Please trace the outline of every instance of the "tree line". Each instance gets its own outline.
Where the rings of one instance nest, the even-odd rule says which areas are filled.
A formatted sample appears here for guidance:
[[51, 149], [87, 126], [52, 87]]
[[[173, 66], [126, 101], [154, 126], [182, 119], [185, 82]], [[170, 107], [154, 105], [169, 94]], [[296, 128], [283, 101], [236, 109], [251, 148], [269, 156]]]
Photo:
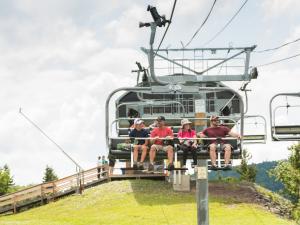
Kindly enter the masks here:
[[[10, 193], [14, 192], [27, 187], [28, 186], [19, 186], [14, 183], [14, 180], [10, 170], [7, 164], [6, 164], [2, 167], [0, 167], [0, 196]], [[44, 183], [56, 180], [58, 179], [58, 177], [54, 171], [55, 170], [51, 167], [47, 165], [45, 169], [43, 179], [42, 177], [42, 182]], [[27, 185], [30, 186], [32, 185]]]

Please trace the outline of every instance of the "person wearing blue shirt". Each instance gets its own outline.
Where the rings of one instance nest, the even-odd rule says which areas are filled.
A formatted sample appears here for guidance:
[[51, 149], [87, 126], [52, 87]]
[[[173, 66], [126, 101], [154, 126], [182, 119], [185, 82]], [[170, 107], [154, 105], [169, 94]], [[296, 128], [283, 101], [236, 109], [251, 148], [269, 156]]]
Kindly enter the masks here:
[[[149, 140], [138, 139], [140, 140], [135, 140], [135, 143], [133, 147], [133, 162], [134, 160], [133, 169], [145, 170], [143, 165], [147, 152], [148, 148]], [[129, 133], [129, 137], [132, 138], [147, 138], [150, 136], [149, 135], [148, 131], [143, 128], [144, 126], [144, 121], [138, 118], [134, 120], [134, 129]], [[140, 162], [138, 164], [138, 152], [141, 151], [142, 151]]]

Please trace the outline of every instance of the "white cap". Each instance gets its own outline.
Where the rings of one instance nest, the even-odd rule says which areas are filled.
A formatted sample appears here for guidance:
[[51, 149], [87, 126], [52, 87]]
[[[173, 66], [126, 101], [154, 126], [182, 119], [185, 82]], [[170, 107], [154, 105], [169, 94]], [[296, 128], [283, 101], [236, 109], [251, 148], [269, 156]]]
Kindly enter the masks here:
[[139, 118], [137, 118], [134, 120], [134, 124], [137, 125], [142, 124], [144, 121]]

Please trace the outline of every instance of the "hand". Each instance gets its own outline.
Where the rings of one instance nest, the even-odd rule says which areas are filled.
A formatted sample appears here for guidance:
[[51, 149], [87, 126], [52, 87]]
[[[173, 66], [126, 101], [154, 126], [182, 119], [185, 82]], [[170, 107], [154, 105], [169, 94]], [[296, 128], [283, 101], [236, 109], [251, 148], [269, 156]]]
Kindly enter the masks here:
[[197, 148], [197, 144], [195, 142], [194, 144], [193, 142], [192, 147]]
[[164, 137], [168, 140], [169, 139], [171, 139], [171, 137], [169, 136]]

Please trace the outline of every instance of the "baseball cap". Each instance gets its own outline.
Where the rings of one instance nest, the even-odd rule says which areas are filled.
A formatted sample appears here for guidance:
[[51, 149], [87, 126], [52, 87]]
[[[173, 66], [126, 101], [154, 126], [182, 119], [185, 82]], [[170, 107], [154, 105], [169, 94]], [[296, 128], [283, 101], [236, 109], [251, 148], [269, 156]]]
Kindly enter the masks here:
[[165, 121], [166, 120], [164, 116], [158, 116], [156, 120], [159, 121]]

